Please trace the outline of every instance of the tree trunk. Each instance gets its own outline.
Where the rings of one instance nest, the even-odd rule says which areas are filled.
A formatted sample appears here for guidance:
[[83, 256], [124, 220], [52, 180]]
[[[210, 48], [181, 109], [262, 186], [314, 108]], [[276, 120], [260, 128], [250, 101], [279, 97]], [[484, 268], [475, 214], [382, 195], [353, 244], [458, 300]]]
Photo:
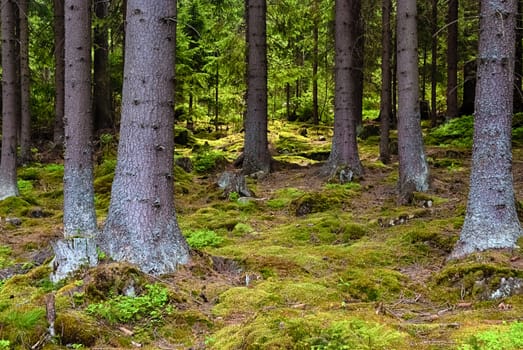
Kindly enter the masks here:
[[99, 24], [94, 26], [93, 35], [94, 56], [93, 61], [93, 80], [94, 78], [93, 100], [94, 128], [96, 132], [106, 129], [113, 129], [114, 125], [111, 107], [111, 95], [110, 76], [108, 67], [109, 63], [108, 53], [109, 51], [107, 24], [104, 22], [108, 14], [108, 1], [95, 1], [94, 8], [94, 12]]
[[19, 12], [19, 31], [20, 53], [20, 111], [21, 115], [20, 138], [20, 157], [23, 164], [30, 162], [32, 158], [31, 147], [31, 126], [30, 103], [30, 80], [29, 57], [28, 53], [29, 49], [28, 24], [28, 4], [27, 0], [18, 0]]
[[449, 0], [448, 7], [448, 12], [447, 23], [448, 27], [447, 46], [447, 120], [458, 116], [457, 66], [458, 62], [458, 0]]
[[438, 0], [432, 0], [432, 36], [433, 34], [431, 45], [431, 118], [431, 126], [435, 127], [437, 123], [437, 60], [438, 38]]
[[18, 196], [16, 164], [17, 156], [17, 130], [19, 113], [17, 96], [18, 90], [17, 60], [18, 56], [16, 52], [16, 39], [15, 30], [16, 26], [15, 9], [15, 4], [13, 0], [1, 0], [1, 24], [2, 46], [1, 50], [2, 72], [2, 145], [0, 160], [0, 200], [13, 196]]
[[357, 36], [359, 32], [357, 28], [359, 21], [361, 3], [360, 0], [335, 0], [335, 103], [334, 132], [331, 151], [329, 158], [324, 166], [323, 171], [328, 177], [332, 177], [341, 169], [350, 168], [352, 172], [358, 176], [362, 175], [363, 171], [358, 152], [356, 133], [356, 127], [358, 120], [355, 110], [357, 109], [357, 96], [358, 82], [351, 78], [358, 75], [355, 71]]
[[361, 15], [361, 0], [352, 2], [353, 10], [356, 15], [355, 31], [353, 32], [355, 36], [355, 52], [353, 64], [353, 76], [356, 84], [354, 91], [354, 107], [353, 114], [354, 112], [357, 127], [361, 127], [363, 122], [363, 103], [364, 81], [364, 57], [365, 37], [364, 32], [365, 26], [363, 18]]
[[244, 158], [242, 169], [245, 174], [251, 174], [260, 171], [267, 173], [270, 171], [270, 167], [271, 159], [268, 148], [267, 93], [267, 56], [266, 33], [266, 0], [246, 0], [247, 34], [247, 109], [245, 119]]
[[319, 4], [319, 0], [313, 0], [313, 6], [312, 10], [313, 20], [313, 37], [312, 72], [312, 122], [315, 126], [319, 124], [318, 91], [318, 78], [319, 56], [319, 25], [320, 19]]
[[54, 108], [55, 112], [53, 142], [55, 146], [62, 147], [64, 140], [64, 78], [65, 71], [64, 52], [64, 35], [65, 31], [64, 26], [64, 0], [54, 0], [54, 46], [55, 68], [55, 104]]
[[64, 123], [65, 131], [64, 177], [63, 182], [64, 200], [63, 219], [65, 239], [54, 244], [55, 257], [52, 263], [53, 272], [50, 278], [54, 281], [60, 280], [83, 265], [93, 266], [97, 264], [97, 260], [94, 237], [97, 233], [97, 225], [94, 204], [92, 149], [91, 141], [92, 131], [91, 90], [91, 21], [90, 0], [66, 0], [64, 9], [65, 27], [65, 41], [64, 45], [65, 71]]
[[391, 45], [392, 41], [390, 16], [391, 8], [391, 0], [382, 0], [382, 46], [381, 69], [382, 81], [380, 105], [380, 120], [381, 124], [380, 133], [380, 159], [384, 164], [388, 164], [390, 162], [389, 139], [389, 132], [391, 121], [392, 106], [391, 95], [391, 54], [392, 50]]
[[189, 248], [178, 226], [175, 212], [173, 195], [174, 111], [174, 70], [176, 27], [176, 0], [129, 0], [127, 4], [127, 24], [121, 123], [117, 165], [112, 187], [110, 208], [104, 229], [100, 236], [100, 245], [114, 260], [134, 263], [144, 272], [157, 275], [174, 271], [178, 265], [189, 261]]
[[449, 258], [459, 258], [474, 252], [488, 249], [516, 247], [516, 242], [522, 233], [515, 206], [512, 169], [511, 128], [513, 101], [514, 62], [515, 58], [515, 33], [517, 6], [516, 0], [483, 0], [481, 6], [478, 65], [472, 164], [466, 216], [459, 240]]
[[428, 190], [429, 171], [424, 151], [420, 120], [419, 99], [419, 82], [417, 45], [416, 0], [398, 0], [397, 11], [397, 64], [398, 94], [398, 144], [399, 166], [399, 193], [398, 202], [403, 205], [411, 202], [414, 191], [424, 191]]
[[514, 113], [523, 112], [523, 97], [522, 86], [523, 64], [523, 0], [517, 0], [518, 10], [516, 20], [516, 43], [515, 64], [514, 91]]

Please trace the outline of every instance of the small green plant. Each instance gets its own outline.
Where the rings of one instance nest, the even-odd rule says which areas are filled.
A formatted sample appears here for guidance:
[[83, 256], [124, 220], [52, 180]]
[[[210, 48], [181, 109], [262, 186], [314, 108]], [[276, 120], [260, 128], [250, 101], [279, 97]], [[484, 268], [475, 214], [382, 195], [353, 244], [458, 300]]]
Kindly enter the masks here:
[[0, 349], [8, 349], [10, 348], [10, 344], [11, 344], [9, 340], [7, 340], [1, 339], [0, 342]]
[[206, 229], [199, 229], [201, 230], [190, 231], [186, 232], [186, 236], [187, 242], [191, 248], [200, 249], [206, 247], [217, 247], [223, 242], [223, 238], [215, 233], [214, 231]]
[[236, 192], [230, 192], [229, 195], [229, 201], [234, 202], [236, 202], [239, 198], [240, 197], [238, 193]]
[[98, 260], [100, 260], [101, 261], [106, 259], [107, 257], [106, 253], [97, 247], [97, 254]]
[[513, 322], [506, 330], [498, 329], [484, 331], [470, 337], [464, 344], [459, 347], [459, 350], [515, 350], [523, 348], [523, 322]]
[[148, 323], [157, 323], [161, 321], [163, 316], [172, 312], [172, 307], [168, 305], [169, 301], [169, 297], [168, 290], [163, 286], [159, 284], [145, 285], [147, 293], [143, 295], [133, 297], [131, 296], [119, 295], [101, 303], [90, 304], [86, 310], [90, 314], [98, 316], [106, 320], [110, 323], [125, 323], [136, 322], [147, 317]]

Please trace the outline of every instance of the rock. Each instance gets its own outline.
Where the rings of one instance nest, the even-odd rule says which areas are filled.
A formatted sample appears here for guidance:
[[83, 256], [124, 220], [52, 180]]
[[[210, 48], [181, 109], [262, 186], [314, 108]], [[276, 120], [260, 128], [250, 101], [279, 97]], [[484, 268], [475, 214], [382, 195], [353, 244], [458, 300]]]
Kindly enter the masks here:
[[247, 187], [245, 177], [239, 170], [234, 172], [230, 171], [225, 171], [220, 175], [218, 179], [217, 184], [224, 192], [224, 197], [228, 198], [230, 193], [235, 192], [239, 195], [245, 197], [252, 197], [252, 193]]
[[20, 226], [22, 223], [21, 219], [20, 219], [16, 217], [6, 217], [5, 220], [5, 222], [10, 224], [14, 226]]
[[177, 165], [181, 167], [185, 172], [189, 173], [193, 171], [193, 165], [191, 159], [188, 157], [179, 157], [181, 158], [176, 158], [175, 163]]
[[509, 277], [507, 278], [501, 278], [500, 284], [497, 290], [493, 291], [489, 296], [491, 300], [499, 299], [503, 298], [517, 294], [523, 294], [523, 279], [515, 277]]

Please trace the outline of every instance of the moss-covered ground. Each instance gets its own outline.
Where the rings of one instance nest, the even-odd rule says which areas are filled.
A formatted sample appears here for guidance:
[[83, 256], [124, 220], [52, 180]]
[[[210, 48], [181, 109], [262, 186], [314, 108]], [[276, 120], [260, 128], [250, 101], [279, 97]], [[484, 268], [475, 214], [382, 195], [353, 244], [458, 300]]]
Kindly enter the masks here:
[[[81, 272], [59, 284], [49, 282], [51, 242], [61, 237], [63, 167], [59, 161], [30, 164], [18, 170], [20, 197], [0, 201], [0, 348], [33, 349], [93, 348], [208, 349], [520, 349], [523, 345], [523, 295], [517, 294], [497, 299], [489, 298], [503, 280], [523, 278], [523, 253], [519, 250], [487, 252], [449, 263], [446, 259], [458, 237], [465, 213], [470, 161], [470, 143], [456, 141], [455, 133], [442, 129], [428, 135], [427, 153], [431, 170], [431, 190], [417, 195], [411, 206], [396, 206], [397, 157], [389, 165], [378, 161], [378, 139], [372, 136], [360, 141], [360, 152], [366, 175], [351, 184], [328, 183], [317, 174], [328, 153], [332, 129], [301, 124], [272, 122], [270, 139], [275, 165], [271, 175], [246, 181], [255, 198], [240, 198], [232, 193], [225, 199], [215, 182], [220, 171], [230, 168], [241, 152], [243, 134], [189, 135], [187, 145], [178, 147], [176, 157], [189, 157], [194, 164], [191, 173], [176, 166], [175, 193], [179, 225], [194, 249], [190, 263], [172, 274], [158, 277], [145, 275], [132, 266], [112, 262], [100, 251], [101, 265]], [[109, 207], [110, 187], [115, 166], [114, 152], [104, 147], [97, 155], [95, 174], [96, 207], [101, 227]], [[523, 151], [516, 139], [514, 151], [514, 174], [517, 199], [523, 199]], [[48, 307], [54, 304], [56, 337], [48, 337]], [[469, 119], [457, 127], [470, 127]]]

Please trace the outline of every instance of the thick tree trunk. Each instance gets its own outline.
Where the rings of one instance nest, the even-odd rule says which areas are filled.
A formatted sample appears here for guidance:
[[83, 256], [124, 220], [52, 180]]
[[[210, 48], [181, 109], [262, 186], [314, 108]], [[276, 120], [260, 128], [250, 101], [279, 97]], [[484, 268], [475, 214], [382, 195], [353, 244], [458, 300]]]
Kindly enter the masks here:
[[515, 55], [514, 97], [514, 103], [513, 101], [514, 109], [513, 113], [523, 112], [523, 94], [522, 87], [523, 65], [523, 0], [517, 0], [518, 10], [516, 20], [516, 51]]
[[449, 258], [459, 258], [474, 252], [497, 248], [511, 248], [516, 246], [516, 242], [522, 233], [515, 206], [512, 170], [511, 127], [513, 100], [514, 63], [515, 55], [515, 32], [517, 5], [516, 0], [486, 0], [481, 3], [479, 46], [473, 151], [469, 194], [465, 219], [460, 238]]
[[447, 23], [448, 27], [447, 44], [447, 119], [458, 117], [458, 87], [457, 76], [458, 54], [458, 0], [449, 0], [448, 7], [448, 12]]
[[313, 37], [312, 78], [312, 122], [315, 126], [319, 124], [319, 118], [318, 95], [318, 78], [319, 56], [319, 23], [320, 19], [319, 4], [319, 0], [314, 0], [312, 9], [313, 13]]
[[388, 164], [390, 162], [389, 139], [389, 132], [391, 121], [392, 108], [391, 93], [391, 54], [392, 50], [391, 46], [392, 42], [390, 15], [391, 9], [391, 0], [382, 0], [382, 46], [381, 69], [382, 81], [380, 105], [380, 120], [381, 124], [380, 133], [380, 159], [384, 164]]
[[55, 112], [53, 142], [55, 146], [62, 147], [64, 140], [64, 83], [65, 78], [64, 45], [64, 36], [65, 32], [64, 25], [64, 0], [54, 0], [54, 47], [55, 69], [55, 104], [54, 108]]
[[359, 83], [353, 77], [358, 75], [355, 67], [358, 35], [359, 31], [357, 27], [359, 22], [361, 4], [360, 0], [335, 0], [335, 103], [334, 132], [330, 156], [323, 168], [323, 172], [330, 177], [337, 173], [339, 169], [348, 167], [357, 176], [362, 175], [363, 171], [358, 152], [356, 132], [358, 117], [355, 112], [358, 107], [358, 102], [354, 100], [360, 95], [356, 92]]
[[109, 69], [108, 70], [109, 60], [108, 54], [109, 50], [107, 24], [103, 23], [108, 14], [108, 1], [95, 1], [94, 10], [99, 24], [95, 25], [93, 32], [93, 44], [94, 48], [93, 69], [94, 88], [93, 89], [93, 102], [94, 128], [96, 132], [105, 129], [113, 129], [114, 125], [111, 107], [111, 91]]
[[100, 245], [114, 260], [132, 262], [145, 272], [157, 275], [174, 271], [178, 265], [189, 261], [189, 248], [179, 229], [175, 213], [173, 193], [174, 113], [174, 70], [176, 27], [176, 0], [129, 0], [127, 4], [127, 25], [121, 124], [117, 166], [112, 187], [110, 208], [104, 229], [99, 239]]
[[426, 191], [429, 187], [429, 171], [424, 151], [420, 120], [419, 99], [419, 91], [418, 58], [417, 49], [416, 0], [399, 0], [397, 11], [397, 53], [398, 105], [398, 144], [399, 166], [399, 193], [398, 200], [401, 205], [411, 202], [414, 191]]
[[31, 145], [31, 126], [30, 103], [30, 80], [29, 57], [28, 16], [28, 0], [18, 0], [19, 12], [19, 24], [20, 60], [20, 108], [21, 114], [20, 137], [20, 156], [22, 163], [26, 163], [32, 160]]
[[16, 41], [15, 30], [16, 26], [15, 9], [15, 4], [13, 0], [1, 0], [1, 9], [2, 61], [2, 145], [0, 160], [0, 200], [13, 196], [18, 196], [16, 164], [17, 156], [17, 130], [19, 113], [18, 104], [18, 87], [17, 62], [18, 56], [16, 52]]
[[268, 146], [267, 89], [267, 56], [266, 33], [266, 0], [246, 0], [247, 34], [247, 109], [245, 119], [244, 158], [242, 169], [245, 174], [249, 174], [261, 171], [268, 173], [270, 169], [271, 158], [269, 152]]

